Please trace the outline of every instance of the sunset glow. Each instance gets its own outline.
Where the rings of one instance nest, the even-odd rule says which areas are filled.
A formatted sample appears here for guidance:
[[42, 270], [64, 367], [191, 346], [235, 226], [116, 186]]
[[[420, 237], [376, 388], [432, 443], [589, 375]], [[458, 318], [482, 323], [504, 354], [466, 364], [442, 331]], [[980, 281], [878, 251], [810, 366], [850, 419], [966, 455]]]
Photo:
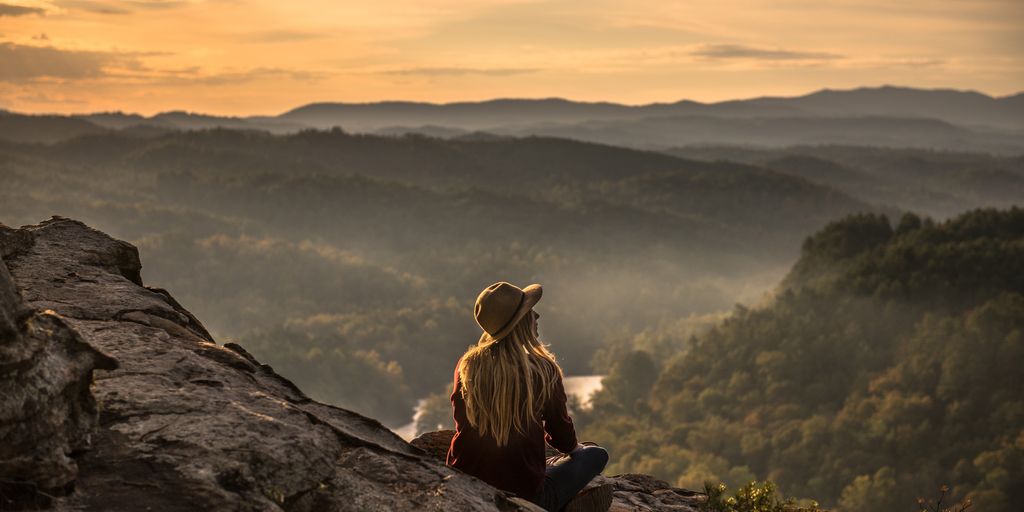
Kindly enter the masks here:
[[632, 103], [721, 100], [766, 95], [799, 95], [823, 88], [846, 88], [891, 84], [917, 87], [970, 89], [1001, 97], [1024, 89], [1024, 3], [1019, 0], [862, 0], [610, 1], [455, 0], [362, 2], [311, 0], [284, 2], [261, 0], [0, 0], [0, 107], [21, 112], [84, 112], [118, 110], [148, 114], [175, 109], [230, 115], [275, 114], [314, 101], [362, 102], [394, 99], [441, 102], [509, 97], [563, 97], [578, 100]]

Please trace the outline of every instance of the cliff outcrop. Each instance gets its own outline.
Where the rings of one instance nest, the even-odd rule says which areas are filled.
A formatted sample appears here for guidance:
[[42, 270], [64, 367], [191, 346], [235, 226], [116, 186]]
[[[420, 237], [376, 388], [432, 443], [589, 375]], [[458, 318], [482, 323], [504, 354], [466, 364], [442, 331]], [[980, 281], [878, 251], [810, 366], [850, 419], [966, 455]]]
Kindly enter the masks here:
[[[143, 285], [138, 250], [72, 219], [58, 218], [17, 229], [0, 226], [0, 509], [51, 507], [58, 510], [383, 510], [541, 510], [533, 505], [446, 466], [438, 457], [405, 442], [374, 419], [314, 401], [236, 344], [218, 345], [200, 321], [174, 300], [166, 290]], [[642, 476], [626, 475], [615, 478], [619, 510], [694, 510], [694, 495]]]
[[13, 505], [36, 507], [49, 505], [49, 495], [66, 490], [77, 478], [77, 465], [70, 455], [81, 449], [88, 447], [97, 417], [97, 407], [90, 390], [94, 369], [115, 370], [116, 362], [84, 341], [63, 317], [45, 308], [37, 310], [24, 302], [3, 260], [15, 257], [32, 245], [28, 233], [0, 231], [0, 441], [0, 510]]
[[[602, 475], [597, 476], [588, 484], [587, 488], [610, 483], [613, 489], [613, 501], [609, 512], [653, 512], [662, 511], [695, 512], [704, 496], [700, 493], [671, 486], [665, 482], [647, 475], [639, 474], [623, 474], [609, 477]], [[455, 432], [451, 430], [443, 430], [424, 434], [412, 440], [411, 444], [439, 460], [444, 461], [452, 438]], [[553, 456], [559, 453], [549, 446], [547, 456]]]

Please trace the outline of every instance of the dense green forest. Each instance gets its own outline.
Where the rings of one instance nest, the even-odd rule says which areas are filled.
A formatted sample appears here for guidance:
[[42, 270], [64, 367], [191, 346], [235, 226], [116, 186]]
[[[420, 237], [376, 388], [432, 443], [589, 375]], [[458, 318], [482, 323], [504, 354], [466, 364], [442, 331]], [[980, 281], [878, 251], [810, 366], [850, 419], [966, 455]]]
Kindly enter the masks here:
[[[646, 345], [633, 349], [621, 342], [614, 357], [604, 357], [611, 371], [590, 410], [576, 413], [583, 437], [604, 442], [613, 456], [609, 472], [630, 471], [649, 473], [694, 489], [708, 479], [738, 485], [757, 479], [772, 479], [785, 494], [815, 498], [825, 506], [851, 512], [913, 510], [917, 496], [932, 497], [939, 483], [951, 484], [954, 497], [970, 496], [979, 511], [1017, 511], [1024, 499], [1024, 372], [1024, 209], [977, 210], [940, 223], [905, 213], [894, 226], [883, 214], [857, 214], [832, 223], [805, 240], [800, 257], [769, 302], [758, 307], [737, 307], [726, 320], [704, 332], [695, 332], [691, 324], [679, 324], [645, 335]], [[672, 338], [681, 350], [659, 351], [659, 347], [672, 346]]]
[[145, 282], [167, 288], [222, 341], [237, 341], [317, 397], [397, 425], [408, 421], [415, 400], [444, 389], [456, 359], [479, 335], [470, 308], [479, 290], [499, 279], [546, 285], [544, 334], [554, 341], [568, 373], [587, 374], [592, 356], [610, 338], [627, 336], [675, 319], [727, 310], [734, 302], [756, 300], [789, 267], [801, 238], [839, 215], [860, 211], [892, 211], [806, 180], [747, 164], [698, 162], [662, 154], [547, 138], [490, 138], [443, 140], [419, 136], [389, 137], [349, 134], [340, 130], [308, 131], [282, 136], [256, 131], [215, 130], [144, 135], [113, 132], [72, 138], [51, 144], [0, 143], [0, 222], [12, 225], [34, 223], [56, 214], [77, 218], [140, 247]]

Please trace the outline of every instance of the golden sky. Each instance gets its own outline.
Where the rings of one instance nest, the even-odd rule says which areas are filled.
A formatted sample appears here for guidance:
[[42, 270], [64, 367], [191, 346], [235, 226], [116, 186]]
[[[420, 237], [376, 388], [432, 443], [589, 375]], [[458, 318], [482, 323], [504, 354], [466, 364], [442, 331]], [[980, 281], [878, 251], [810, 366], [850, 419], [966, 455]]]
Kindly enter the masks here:
[[276, 114], [313, 101], [363, 102], [394, 99], [441, 102], [509, 97], [553, 97], [634, 104], [683, 100], [712, 101], [768, 95], [799, 95], [823, 88], [849, 88], [887, 84], [929, 88], [971, 89], [999, 97], [1024, 90], [1024, 0], [429, 0], [0, 0], [0, 107], [22, 112], [83, 112], [118, 110], [150, 114], [171, 109], [230, 115]]

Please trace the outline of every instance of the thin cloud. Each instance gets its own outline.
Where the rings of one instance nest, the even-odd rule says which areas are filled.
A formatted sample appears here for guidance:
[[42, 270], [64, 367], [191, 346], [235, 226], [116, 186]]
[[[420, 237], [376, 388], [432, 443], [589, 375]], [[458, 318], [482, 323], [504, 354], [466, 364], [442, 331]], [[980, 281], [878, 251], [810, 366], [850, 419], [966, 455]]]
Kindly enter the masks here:
[[42, 15], [46, 12], [44, 9], [36, 7], [31, 7], [1, 3], [0, 4], [0, 17], [12, 17], [30, 15]]
[[148, 69], [140, 73], [129, 72], [110, 74], [110, 78], [136, 84], [144, 84], [152, 86], [170, 86], [177, 87], [238, 85], [257, 81], [276, 80], [287, 80], [309, 82], [319, 81], [331, 75], [322, 72], [281, 68], [262, 67], [245, 70], [232, 70], [208, 73], [204, 73], [200, 67], [194, 67], [171, 69]]
[[140, 10], [164, 10], [177, 8], [185, 6], [196, 2], [192, 2], [184, 0], [122, 0], [120, 3], [124, 5], [128, 8], [134, 8]]
[[236, 84], [269, 79], [288, 79], [298, 81], [317, 81], [325, 78], [329, 75], [321, 72], [287, 69], [279, 68], [261, 67], [248, 70], [216, 73], [183, 80], [191, 83], [209, 85], [221, 85]]
[[162, 9], [178, 7], [192, 3], [196, 3], [183, 0], [122, 0], [123, 3], [147, 9]]
[[884, 61], [882, 65], [887, 65], [893, 67], [924, 68], [932, 68], [942, 66], [946, 64], [945, 59], [923, 58], [916, 59], [910, 58], [906, 59], [899, 59]]
[[425, 67], [421, 68], [412, 68], [388, 70], [380, 74], [411, 76], [428, 76], [430, 77], [449, 76], [484, 75], [493, 76], [507, 76], [539, 72], [541, 69], [533, 68], [474, 68], [452, 67]]
[[198, 85], [215, 86], [243, 84], [256, 81], [275, 80], [286, 80], [310, 82], [321, 80], [330, 75], [323, 72], [270, 67], [204, 73], [201, 68], [194, 66], [182, 68], [156, 68], [145, 65], [139, 58], [169, 55], [163, 52], [132, 52], [128, 53], [70, 50], [46, 46], [26, 46], [7, 42], [0, 44], [0, 82], [19, 84], [30, 84], [53, 80], [63, 81], [100, 80], [111, 83], [187, 86]]
[[60, 7], [72, 10], [79, 10], [97, 14], [114, 15], [126, 15], [141, 10], [162, 10], [171, 9], [187, 5], [191, 2], [180, 0], [64, 0], [56, 3]]
[[843, 59], [843, 55], [825, 52], [813, 52], [783, 49], [773, 49], [734, 44], [704, 44], [689, 53], [694, 56], [709, 59], [745, 59], [768, 60], [828, 60]]
[[139, 58], [172, 55], [171, 53], [154, 51], [144, 52], [91, 51], [66, 49], [50, 46], [32, 46], [0, 41], [0, 82], [17, 83], [33, 83], [49, 80], [65, 81], [99, 79], [111, 77], [143, 77], [151, 73], [162, 73], [145, 65]]
[[0, 44], [0, 82], [21, 83], [33, 82], [43, 78], [66, 79], [83, 79], [105, 77], [107, 68], [117, 66], [137, 68], [141, 65], [135, 55], [106, 52], [67, 50], [46, 46], [29, 46], [6, 42]]
[[293, 30], [270, 30], [246, 34], [240, 37], [243, 40], [258, 43], [275, 43], [304, 41], [324, 38], [327, 35], [321, 32]]
[[937, 58], [893, 57], [876, 57], [869, 56], [860, 58], [852, 58], [844, 60], [841, 67], [845, 69], [933, 69], [942, 68], [950, 64], [949, 60]]
[[114, 3], [108, 2], [84, 0], [68, 0], [57, 3], [58, 6], [73, 11], [83, 11], [96, 14], [113, 15], [124, 15], [131, 14], [131, 10], [113, 5]]
[[18, 96], [16, 99], [23, 102], [38, 104], [63, 105], [80, 105], [87, 104], [87, 102], [81, 99], [65, 97], [56, 97], [37, 92], [37, 93]]

